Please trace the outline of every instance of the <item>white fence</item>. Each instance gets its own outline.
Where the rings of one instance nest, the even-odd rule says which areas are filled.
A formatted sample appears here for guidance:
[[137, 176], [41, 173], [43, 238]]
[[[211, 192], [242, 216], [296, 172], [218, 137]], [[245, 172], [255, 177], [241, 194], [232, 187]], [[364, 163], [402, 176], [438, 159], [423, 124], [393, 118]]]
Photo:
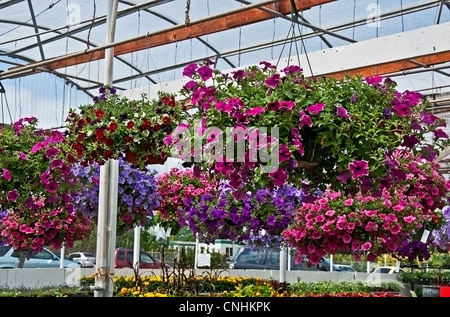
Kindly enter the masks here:
[[[64, 286], [76, 287], [80, 286], [80, 279], [84, 277], [93, 275], [96, 269], [90, 268], [71, 268], [63, 269], [59, 268], [37, 269], [26, 268], [28, 269], [6, 269], [0, 270], [0, 289], [19, 289], [23, 288], [27, 289]], [[290, 283], [294, 283], [298, 281], [310, 282], [319, 281], [333, 281], [331, 282], [359, 280], [373, 285], [377, 285], [382, 281], [398, 281], [396, 274], [384, 274], [341, 272], [305, 271], [286, 271], [284, 275], [284, 281]], [[221, 276], [231, 276], [258, 277], [280, 281], [280, 271], [276, 270], [225, 270], [219, 271]], [[113, 276], [133, 276], [135, 272], [131, 269], [116, 269]], [[146, 275], [160, 275], [160, 270], [140, 270], [141, 276]], [[201, 275], [207, 272], [219, 272], [218, 270], [202, 270], [198, 269], [195, 274]]]

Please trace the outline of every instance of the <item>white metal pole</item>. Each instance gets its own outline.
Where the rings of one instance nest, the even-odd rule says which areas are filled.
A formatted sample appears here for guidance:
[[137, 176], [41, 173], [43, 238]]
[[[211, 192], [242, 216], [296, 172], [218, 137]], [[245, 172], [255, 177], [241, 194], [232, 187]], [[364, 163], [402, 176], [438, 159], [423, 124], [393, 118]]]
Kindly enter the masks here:
[[112, 297], [114, 287], [113, 283], [114, 273], [114, 258], [116, 242], [117, 216], [118, 192], [119, 161], [114, 159], [109, 159], [109, 173], [108, 208], [108, 229], [107, 242], [108, 252], [107, 256], [108, 262], [108, 271], [106, 293], [105, 295], [108, 297]]
[[280, 250], [280, 275], [279, 282], [281, 282], [281, 283], [286, 281], [286, 249], [283, 245]]
[[[117, 15], [118, 0], [109, 0], [108, 3], [107, 28], [107, 32], [106, 45], [110, 44], [114, 42], [116, 21]], [[114, 47], [110, 47], [105, 49], [105, 84], [108, 85], [112, 84], [113, 80], [113, 71], [114, 51]]]
[[292, 256], [289, 248], [286, 250], [288, 251], [287, 254], [288, 261], [287, 262], [287, 270], [290, 271], [291, 269]]
[[63, 242], [61, 246], [60, 255], [60, 268], [64, 268], [64, 264], [65, 248], [65, 243]]
[[333, 258], [333, 254], [331, 254], [330, 257], [330, 272], [333, 272], [333, 262], [334, 264]]
[[198, 234], [196, 234], [195, 250], [194, 263], [194, 268], [196, 271], [197, 267], [198, 255], [199, 243]]
[[97, 236], [96, 259], [95, 289], [94, 297], [103, 297], [104, 293], [107, 262], [106, 248], [107, 222], [108, 208], [107, 204], [108, 198], [109, 161], [108, 160], [105, 164], [100, 166], [99, 193], [98, 213], [97, 222]]
[[[116, 239], [117, 203], [118, 170], [118, 161], [111, 163], [114, 160], [108, 160], [105, 164], [100, 167], [99, 199], [97, 243], [95, 286], [94, 297], [112, 297], [113, 293], [113, 282], [112, 278], [114, 274], [114, 262], [112, 261], [114, 253]], [[107, 29], [106, 44], [112, 43], [114, 39], [117, 12], [118, 0], [108, 0], [107, 23]], [[105, 50], [105, 85], [111, 85], [113, 81], [113, 68], [114, 48], [109, 48]], [[112, 181], [110, 184], [110, 172], [112, 171]], [[109, 165], [113, 165], [112, 169]]]
[[140, 226], [136, 226], [134, 230], [134, 245], [133, 262], [133, 266], [134, 268], [138, 268], [139, 263], [140, 259], [139, 254], [140, 256], [140, 244], [141, 228]]

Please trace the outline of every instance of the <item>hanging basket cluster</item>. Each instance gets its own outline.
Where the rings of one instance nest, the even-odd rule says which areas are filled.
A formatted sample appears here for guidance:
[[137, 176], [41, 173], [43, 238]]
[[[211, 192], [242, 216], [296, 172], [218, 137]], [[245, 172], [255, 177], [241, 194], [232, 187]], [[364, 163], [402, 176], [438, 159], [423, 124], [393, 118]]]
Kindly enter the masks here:
[[89, 165], [95, 162], [102, 164], [109, 159], [117, 159], [122, 157], [132, 165], [144, 170], [148, 164], [164, 164], [169, 154], [169, 151], [163, 140], [180, 124], [188, 117], [187, 109], [175, 101], [174, 95], [159, 92], [158, 98], [150, 100], [143, 94], [139, 100], [133, 100], [117, 95], [114, 87], [101, 87], [99, 96], [94, 99], [94, 103], [80, 106], [77, 110], [71, 110], [66, 120], [68, 129], [65, 140], [65, 149], [67, 160], [72, 163], [79, 162], [85, 166]]
[[0, 128], [0, 242], [13, 246], [15, 250], [24, 250], [36, 253], [42, 250], [44, 246], [52, 246], [58, 249], [64, 242], [67, 247], [73, 247], [74, 241], [84, 239], [90, 234], [91, 226], [91, 220], [83, 215], [74, 202], [74, 198], [80, 187], [70, 165], [66, 164], [59, 148], [64, 139], [62, 134], [57, 131], [44, 131], [37, 127], [38, 120], [33, 117], [26, 117], [19, 120], [11, 125], [6, 125]]

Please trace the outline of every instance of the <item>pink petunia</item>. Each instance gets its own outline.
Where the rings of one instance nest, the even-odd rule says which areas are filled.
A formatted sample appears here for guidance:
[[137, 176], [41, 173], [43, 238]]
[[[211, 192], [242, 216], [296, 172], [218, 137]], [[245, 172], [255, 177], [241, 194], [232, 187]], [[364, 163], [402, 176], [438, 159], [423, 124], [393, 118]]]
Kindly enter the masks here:
[[347, 234], [343, 234], [341, 237], [341, 238], [343, 241], [343, 242], [347, 244], [351, 242], [352, 238], [351, 235]]
[[344, 201], [344, 206], [352, 206], [354, 201], [352, 198], [349, 198]]
[[361, 249], [364, 251], [367, 251], [371, 249], [372, 245], [370, 242], [366, 242], [361, 245]]
[[405, 222], [409, 223], [413, 223], [417, 218], [414, 216], [411, 215], [403, 218], [405, 221]]

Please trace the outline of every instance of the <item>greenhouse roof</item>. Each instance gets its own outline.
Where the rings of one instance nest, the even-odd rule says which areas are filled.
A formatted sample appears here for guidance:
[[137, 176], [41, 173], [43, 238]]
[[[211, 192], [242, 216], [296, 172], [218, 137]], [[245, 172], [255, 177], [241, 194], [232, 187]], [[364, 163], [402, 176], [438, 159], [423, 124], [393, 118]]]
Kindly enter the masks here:
[[[450, 83], [450, 41], [443, 40], [450, 31], [450, 1], [388, 0], [371, 1], [351, 0], [226, 0], [155, 0], [151, 1], [59, 0], [0, 0], [0, 92], [2, 99], [2, 122], [8, 123], [22, 116], [37, 116], [45, 127], [57, 127], [62, 125], [68, 109], [91, 101], [111, 73], [113, 85], [124, 94], [136, 89], [144, 92], [152, 87], [163, 90], [166, 84], [182, 79], [182, 68], [191, 63], [210, 58], [222, 70], [244, 67], [265, 60], [281, 65], [296, 64], [302, 66], [306, 76], [343, 76], [347, 74], [367, 76], [377, 74], [389, 75], [399, 83], [400, 89], [417, 90], [437, 100], [434, 105], [447, 112]], [[113, 68], [104, 55], [114, 51]]]

